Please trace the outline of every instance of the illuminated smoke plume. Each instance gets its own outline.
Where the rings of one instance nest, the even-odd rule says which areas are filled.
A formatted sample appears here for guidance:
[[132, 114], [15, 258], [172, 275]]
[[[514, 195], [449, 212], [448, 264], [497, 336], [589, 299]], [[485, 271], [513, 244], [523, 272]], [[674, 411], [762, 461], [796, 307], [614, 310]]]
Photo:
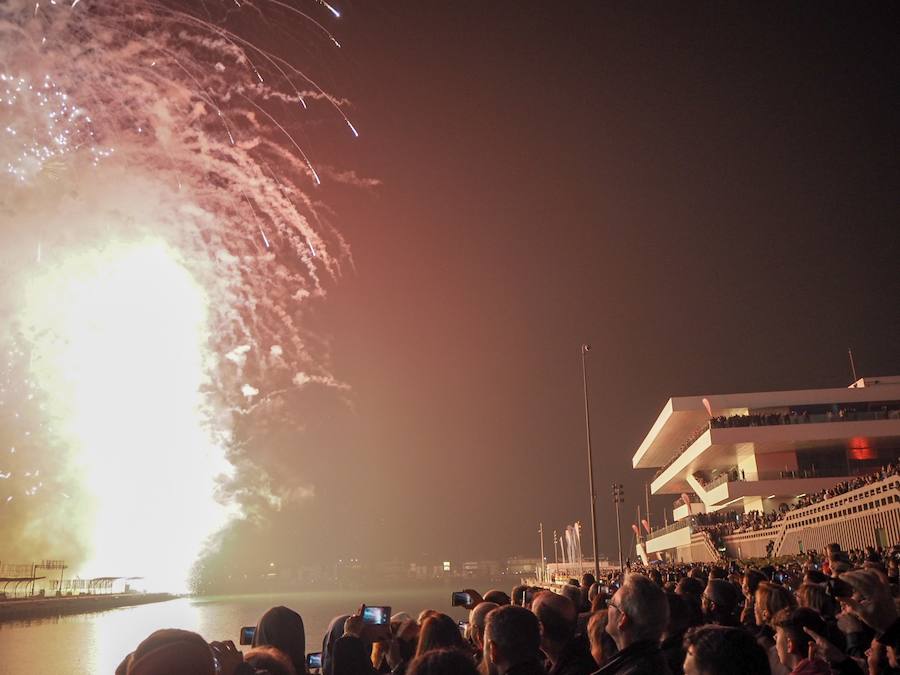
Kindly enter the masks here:
[[341, 386], [316, 357], [302, 328], [302, 307], [320, 297], [348, 254], [341, 237], [321, 218], [313, 195], [321, 179], [302, 139], [307, 121], [357, 134], [342, 107], [289, 62], [228, 30], [230, 13], [297, 28], [300, 38], [339, 48], [323, 24], [340, 15], [330, 4], [311, 1], [305, 10], [285, 3], [0, 0], [0, 344], [4, 356], [0, 395], [0, 559], [69, 558], [78, 574], [143, 575], [151, 586], [180, 589], [208, 537], [241, 512], [230, 495], [257, 488], [272, 507], [313, 494], [310, 486], [290, 486], [279, 492], [258, 472], [249, 488], [236, 475], [253, 460], [241, 454], [232, 417], [252, 415], [281, 392], [306, 385]]

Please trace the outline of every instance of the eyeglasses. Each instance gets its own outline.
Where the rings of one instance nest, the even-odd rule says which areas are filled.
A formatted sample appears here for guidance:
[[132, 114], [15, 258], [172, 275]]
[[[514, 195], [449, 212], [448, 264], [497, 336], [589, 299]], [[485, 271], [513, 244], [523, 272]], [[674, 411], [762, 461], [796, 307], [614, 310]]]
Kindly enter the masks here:
[[619, 612], [624, 614], [624, 613], [619, 605], [615, 603], [611, 600], [607, 600], [607, 606], [616, 608]]

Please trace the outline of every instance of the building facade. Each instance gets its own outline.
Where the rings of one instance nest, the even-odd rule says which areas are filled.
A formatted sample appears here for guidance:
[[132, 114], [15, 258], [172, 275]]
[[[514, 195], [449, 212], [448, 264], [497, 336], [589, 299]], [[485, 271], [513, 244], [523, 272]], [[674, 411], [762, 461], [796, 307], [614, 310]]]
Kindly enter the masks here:
[[[810, 499], [828, 500], [832, 487], [858, 485], [861, 476], [870, 477], [900, 457], [900, 376], [861, 379], [847, 388], [843, 388], [682, 397], [670, 398], [633, 457], [633, 467], [658, 469], [650, 487], [653, 495], [673, 495], [673, 525], [655, 531], [645, 542], [646, 552], [687, 560], [709, 559], [718, 549], [736, 557], [760, 554], [759, 540], [765, 543], [763, 552], [785, 553], [797, 547], [778, 528], [785, 529], [787, 521], [807, 522], [807, 528], [825, 524], [815, 516], [796, 518], [796, 511], [812, 507]], [[895, 501], [879, 491], [886, 508]], [[863, 539], [875, 544], [878, 534], [874, 531]], [[862, 516], [862, 512], [853, 511], [841, 517]], [[734, 537], [743, 538], [739, 551]], [[711, 528], [710, 523], [721, 523], [721, 527]]]

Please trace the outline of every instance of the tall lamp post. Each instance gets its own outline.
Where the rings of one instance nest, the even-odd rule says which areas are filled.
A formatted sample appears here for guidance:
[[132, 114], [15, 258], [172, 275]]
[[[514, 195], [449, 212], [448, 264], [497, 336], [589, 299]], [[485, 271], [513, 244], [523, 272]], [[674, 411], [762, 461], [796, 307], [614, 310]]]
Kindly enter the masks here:
[[594, 569], [594, 575], [596, 579], [600, 579], [597, 543], [596, 510], [596, 501], [594, 489], [594, 480], [592, 464], [592, 455], [590, 425], [588, 389], [586, 374], [585, 356], [590, 350], [590, 344], [584, 343], [581, 347], [581, 353], [584, 393], [585, 417], [587, 447], [590, 495], [590, 505], [592, 532], [592, 538]]
[[620, 573], [623, 569], [623, 561], [621, 540], [620, 519], [620, 504], [624, 503], [624, 489], [622, 484], [613, 483], [612, 487], [616, 516], [618, 550], [618, 554]]

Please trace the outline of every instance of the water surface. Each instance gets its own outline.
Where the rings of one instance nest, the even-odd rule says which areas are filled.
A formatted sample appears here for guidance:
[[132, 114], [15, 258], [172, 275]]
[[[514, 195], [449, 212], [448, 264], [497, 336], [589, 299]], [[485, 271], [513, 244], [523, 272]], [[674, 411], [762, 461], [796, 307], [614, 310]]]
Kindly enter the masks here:
[[438, 608], [456, 619], [465, 618], [465, 610], [450, 607], [450, 591], [445, 588], [371, 591], [317, 591], [260, 595], [244, 595], [186, 598], [89, 614], [0, 623], [0, 672], [4, 675], [65, 674], [76, 673], [112, 675], [117, 665], [141, 640], [158, 628], [181, 628], [196, 631], [210, 641], [231, 639], [237, 644], [241, 626], [253, 625], [269, 607], [285, 605], [299, 612], [305, 621], [307, 651], [319, 651], [325, 630], [333, 616], [353, 612], [363, 601], [371, 605], [391, 605], [392, 612], [405, 611], [415, 616], [424, 608]]

